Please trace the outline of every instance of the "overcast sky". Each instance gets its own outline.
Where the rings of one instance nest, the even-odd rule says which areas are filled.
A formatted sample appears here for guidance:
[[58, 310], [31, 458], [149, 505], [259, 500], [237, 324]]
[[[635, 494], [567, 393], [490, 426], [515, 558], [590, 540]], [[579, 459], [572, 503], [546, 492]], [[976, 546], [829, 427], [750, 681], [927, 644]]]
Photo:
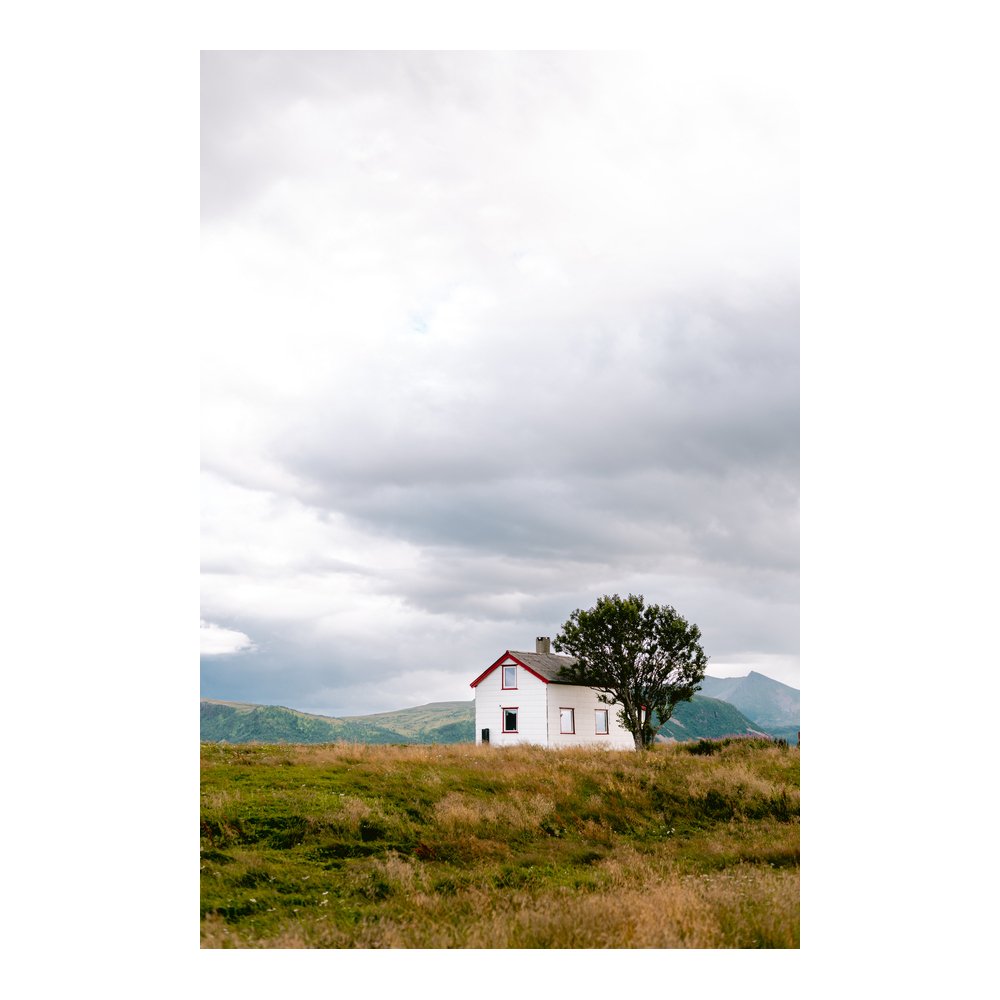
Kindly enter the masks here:
[[202, 56], [202, 695], [336, 715], [368, 713], [473, 696], [468, 684], [505, 649], [528, 649], [602, 594], [638, 592], [699, 624], [713, 675], [759, 671], [798, 688], [798, 116], [790, 93], [764, 80], [687, 78], [648, 53], [210, 53]]

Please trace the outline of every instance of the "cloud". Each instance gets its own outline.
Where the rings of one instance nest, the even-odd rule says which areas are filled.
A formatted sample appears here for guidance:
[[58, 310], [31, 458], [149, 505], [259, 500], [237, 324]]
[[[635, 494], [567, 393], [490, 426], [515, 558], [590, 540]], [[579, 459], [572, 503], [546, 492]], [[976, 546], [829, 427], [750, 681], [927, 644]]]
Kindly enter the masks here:
[[202, 656], [215, 656], [252, 651], [255, 647], [253, 642], [243, 633], [232, 629], [228, 629], [202, 620], [200, 624], [200, 647]]
[[451, 699], [503, 648], [523, 646], [605, 592], [642, 592], [699, 622], [712, 657], [782, 664], [786, 681], [797, 683], [798, 573], [798, 404], [797, 153], [794, 105], [767, 81], [686, 79], [654, 57], [615, 53], [288, 53], [203, 54], [203, 615], [240, 626], [257, 640], [253, 669], [238, 676], [220, 659], [205, 662], [205, 692], [249, 700], [298, 700], [298, 707], [372, 711], [399, 707], [392, 693]]

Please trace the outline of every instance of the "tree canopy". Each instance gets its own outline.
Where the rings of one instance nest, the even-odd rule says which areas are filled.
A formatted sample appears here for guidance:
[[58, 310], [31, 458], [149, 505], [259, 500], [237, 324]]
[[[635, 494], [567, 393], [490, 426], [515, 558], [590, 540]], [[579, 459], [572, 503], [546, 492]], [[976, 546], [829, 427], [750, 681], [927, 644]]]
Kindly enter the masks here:
[[619, 722], [632, 734], [637, 749], [649, 748], [657, 728], [670, 717], [677, 703], [691, 699], [703, 678], [708, 659], [699, 642], [701, 634], [697, 626], [688, 622], [669, 605], [646, 604], [643, 595], [629, 595], [625, 599], [616, 594], [598, 598], [596, 605], [588, 610], [577, 609], [569, 617], [554, 640], [555, 650], [575, 656], [575, 663], [560, 670], [561, 679], [597, 689], [601, 702], [620, 705]]

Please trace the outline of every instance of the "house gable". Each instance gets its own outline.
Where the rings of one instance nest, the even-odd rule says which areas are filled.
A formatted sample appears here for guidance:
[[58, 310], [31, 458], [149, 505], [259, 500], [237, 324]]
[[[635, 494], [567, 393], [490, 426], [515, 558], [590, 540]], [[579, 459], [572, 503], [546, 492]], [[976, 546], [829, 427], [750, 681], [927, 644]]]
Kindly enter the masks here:
[[[527, 743], [547, 744], [546, 690], [550, 686], [547, 680], [508, 652], [501, 657], [474, 682], [475, 695], [476, 741], [482, 743], [484, 731], [488, 731], [488, 741], [499, 746]], [[505, 676], [506, 667], [513, 667], [513, 676]]]
[[550, 679], [545, 677], [526, 663], [520, 658], [508, 650], [502, 655], [478, 677], [469, 686], [475, 688], [491, 674], [495, 670], [503, 666], [513, 664], [526, 670], [532, 674], [545, 684], [551, 683]]

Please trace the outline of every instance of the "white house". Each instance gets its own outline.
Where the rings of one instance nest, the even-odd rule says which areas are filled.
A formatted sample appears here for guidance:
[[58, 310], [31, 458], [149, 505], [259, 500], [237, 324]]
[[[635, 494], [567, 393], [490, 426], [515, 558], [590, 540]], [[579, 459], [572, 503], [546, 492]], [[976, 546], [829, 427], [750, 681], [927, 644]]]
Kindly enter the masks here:
[[475, 689], [475, 716], [476, 742], [502, 746], [524, 743], [538, 744], [549, 747], [600, 746], [615, 749], [634, 749], [634, 738], [616, 720], [620, 706], [603, 704], [598, 699], [598, 692], [592, 688], [567, 683], [559, 679], [560, 668], [573, 662], [574, 658], [551, 653], [549, 637], [536, 638], [536, 652], [506, 651], [470, 684]]

